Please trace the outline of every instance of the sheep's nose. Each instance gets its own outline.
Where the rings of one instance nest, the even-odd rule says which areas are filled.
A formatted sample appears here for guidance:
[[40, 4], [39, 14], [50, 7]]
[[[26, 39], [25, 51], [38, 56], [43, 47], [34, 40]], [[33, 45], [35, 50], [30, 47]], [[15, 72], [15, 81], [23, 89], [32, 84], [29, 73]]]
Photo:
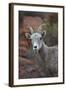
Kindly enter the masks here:
[[37, 47], [38, 46], [34, 46], [35, 50]]

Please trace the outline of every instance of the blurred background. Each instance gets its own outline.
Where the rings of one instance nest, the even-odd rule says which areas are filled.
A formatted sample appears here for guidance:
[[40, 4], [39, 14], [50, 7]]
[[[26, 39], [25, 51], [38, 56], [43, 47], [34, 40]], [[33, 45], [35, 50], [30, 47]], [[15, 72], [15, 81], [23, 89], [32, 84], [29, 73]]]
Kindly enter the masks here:
[[43, 28], [45, 28], [47, 33], [45, 39], [46, 44], [49, 46], [59, 45], [58, 44], [58, 14], [56, 13], [49, 13], [51, 14], [46, 14], [43, 22], [46, 24], [46, 27]]

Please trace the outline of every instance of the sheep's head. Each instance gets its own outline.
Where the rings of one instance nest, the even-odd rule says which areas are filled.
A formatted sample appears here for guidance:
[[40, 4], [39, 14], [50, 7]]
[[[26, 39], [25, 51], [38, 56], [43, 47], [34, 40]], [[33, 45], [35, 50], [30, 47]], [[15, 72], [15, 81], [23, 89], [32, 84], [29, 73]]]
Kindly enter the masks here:
[[28, 27], [31, 33], [25, 33], [26, 38], [31, 39], [32, 44], [34, 52], [35, 51], [41, 50], [39, 49], [42, 47], [43, 41], [44, 36], [45, 38], [46, 32], [45, 30], [41, 31], [41, 27], [45, 24], [41, 24], [38, 28], [38, 29], [35, 33], [32, 27], [30, 26]]

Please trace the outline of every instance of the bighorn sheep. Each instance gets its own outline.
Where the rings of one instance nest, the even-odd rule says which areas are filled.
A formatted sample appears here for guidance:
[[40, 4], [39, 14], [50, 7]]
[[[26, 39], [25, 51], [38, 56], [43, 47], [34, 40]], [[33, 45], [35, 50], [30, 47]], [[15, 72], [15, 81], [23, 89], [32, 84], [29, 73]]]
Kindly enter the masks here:
[[[44, 31], [41, 31], [41, 29], [44, 24], [41, 24], [36, 32], [35, 33], [33, 29], [30, 25], [28, 28], [30, 29], [31, 33], [32, 34], [28, 33], [25, 33], [26, 38], [31, 39], [32, 44], [33, 48], [33, 51], [38, 53], [35, 53], [35, 56], [39, 57], [37, 58], [37, 62], [39, 62], [40, 66], [41, 69], [42, 67], [43, 73], [44, 71], [43, 76], [48, 77], [46, 76], [50, 77], [54, 77], [58, 76], [58, 50], [57, 46], [49, 47], [44, 43], [43, 38], [45, 37], [46, 33], [45, 29]], [[41, 58], [40, 60], [38, 59]]]

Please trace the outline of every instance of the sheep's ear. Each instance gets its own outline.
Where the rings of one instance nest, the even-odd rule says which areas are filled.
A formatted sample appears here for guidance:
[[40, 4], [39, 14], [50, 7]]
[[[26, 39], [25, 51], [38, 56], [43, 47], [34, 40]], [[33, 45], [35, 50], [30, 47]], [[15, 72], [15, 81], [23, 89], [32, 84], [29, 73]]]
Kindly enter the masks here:
[[42, 32], [42, 37], [45, 37], [46, 35], [46, 30]]
[[25, 33], [25, 37], [28, 39], [31, 39], [31, 37], [30, 33]]

